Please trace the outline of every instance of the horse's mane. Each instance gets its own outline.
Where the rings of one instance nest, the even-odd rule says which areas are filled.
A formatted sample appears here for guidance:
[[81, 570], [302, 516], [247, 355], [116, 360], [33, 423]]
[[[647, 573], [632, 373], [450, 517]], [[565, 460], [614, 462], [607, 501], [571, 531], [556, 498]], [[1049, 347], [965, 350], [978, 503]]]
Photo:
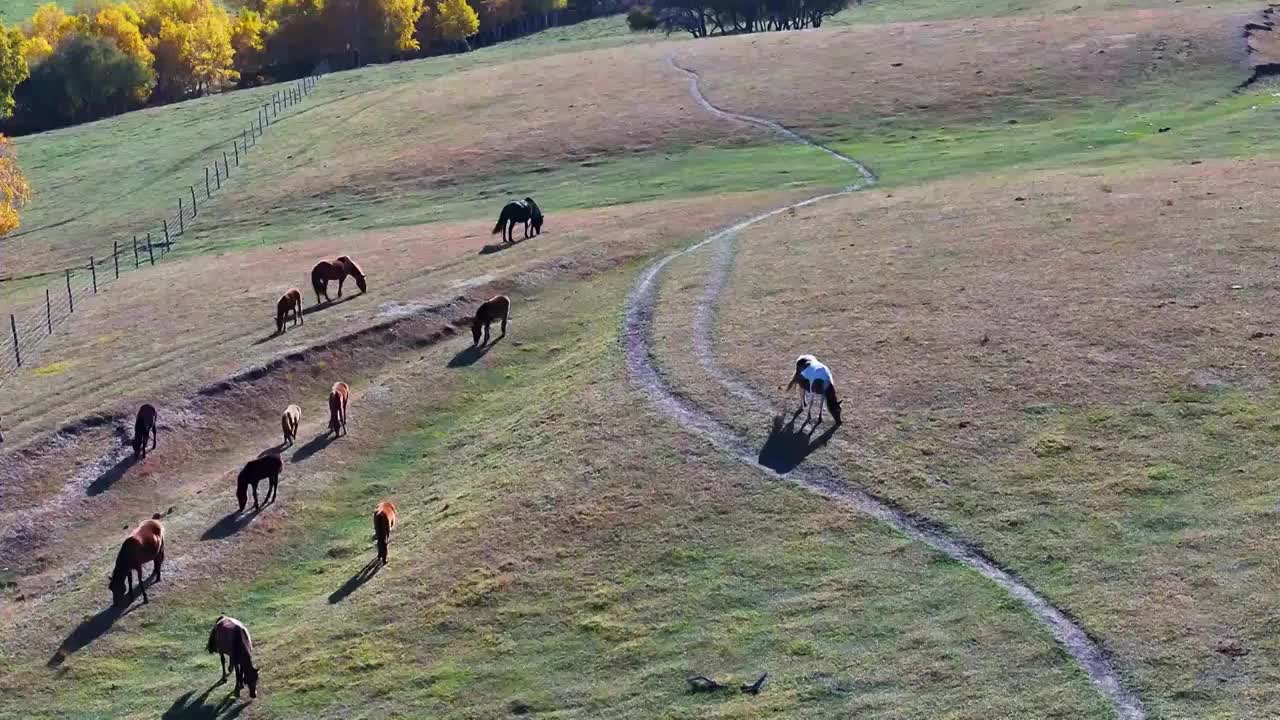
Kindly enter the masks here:
[[336, 259], [345, 265], [350, 273], [358, 278], [364, 276], [363, 272], [356, 262], [349, 257], [344, 255]]
[[531, 216], [539, 219], [542, 215], [540, 208], [531, 197], [527, 197], [523, 200], [528, 206], [531, 212]]

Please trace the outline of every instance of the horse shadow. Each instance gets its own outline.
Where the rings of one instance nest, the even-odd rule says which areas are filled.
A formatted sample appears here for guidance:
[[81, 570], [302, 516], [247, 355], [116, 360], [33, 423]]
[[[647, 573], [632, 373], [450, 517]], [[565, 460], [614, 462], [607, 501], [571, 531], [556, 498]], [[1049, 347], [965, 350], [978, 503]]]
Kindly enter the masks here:
[[259, 458], [267, 457], [273, 455], [279, 455], [290, 446], [284, 442], [281, 443], [263, 450], [256, 456]]
[[304, 445], [296, 450], [291, 457], [290, 462], [295, 463], [303, 461], [322, 450], [332, 443], [337, 438], [330, 432], [326, 432], [325, 434], [314, 437]]
[[138, 462], [138, 458], [130, 452], [112, 467], [97, 477], [86, 489], [86, 495], [91, 497], [99, 495], [109, 489], [113, 484], [119, 480]]
[[329, 604], [337, 604], [350, 595], [374, 577], [382, 567], [381, 562], [376, 556], [350, 578], [339, 588], [329, 595], [328, 600]]
[[799, 411], [784, 422], [784, 415], [775, 415], [770, 433], [761, 449], [757, 460], [759, 464], [781, 474], [789, 472], [799, 465], [808, 455], [828, 442], [835, 432], [838, 426], [832, 422], [823, 433], [815, 438], [813, 434], [818, 426], [811, 426], [808, 431], [804, 431], [804, 425], [797, 429], [795, 424]]
[[238, 700], [229, 693], [216, 703], [206, 704], [206, 700], [213, 690], [226, 682], [217, 681], [198, 696], [194, 696], [194, 691], [188, 691], [177, 698], [168, 710], [161, 715], [162, 720], [213, 720], [217, 718], [237, 718], [250, 703], [246, 702], [232, 708]]
[[[118, 606], [113, 603], [93, 616], [84, 620], [66, 637], [52, 657], [48, 661], [47, 665], [52, 668], [61, 666], [68, 657], [95, 641], [109, 631], [118, 620], [133, 611], [137, 606], [131, 602], [140, 592], [140, 588], [136, 588], [134, 594], [130, 595], [130, 604], [126, 606]], [[143, 580], [149, 584], [153, 583], [153, 579], [149, 577]]]
[[229, 513], [203, 532], [200, 538], [203, 541], [224, 539], [237, 533], [252, 522], [266, 505], [266, 503], [259, 508], [242, 512], [237, 510]]
[[524, 238], [519, 238], [510, 243], [504, 242], [486, 244], [479, 250], [478, 255], [485, 255], [497, 253], [510, 248], [514, 247], [524, 241]]
[[470, 366], [482, 358], [495, 346], [503, 339], [501, 335], [486, 345], [471, 345], [458, 352], [447, 364], [447, 368], [457, 368]]
[[348, 295], [320, 303], [305, 307], [302, 313], [304, 317], [317, 312], [343, 304], [359, 296], [359, 294], [346, 294]]

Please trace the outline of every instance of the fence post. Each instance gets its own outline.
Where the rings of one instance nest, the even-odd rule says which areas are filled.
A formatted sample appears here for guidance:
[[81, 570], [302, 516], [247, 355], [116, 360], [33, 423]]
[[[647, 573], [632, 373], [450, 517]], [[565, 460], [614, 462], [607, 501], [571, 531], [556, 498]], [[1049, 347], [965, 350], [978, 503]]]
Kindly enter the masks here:
[[239, 145], [233, 141], [233, 145], [234, 159], [236, 167], [238, 168], [240, 164], [240, 158]]
[[196, 197], [193, 184], [189, 188], [191, 193], [192, 201], [193, 214], [193, 218], [198, 215], [198, 206], [196, 201]]
[[140, 266], [139, 252], [138, 251], [137, 237], [135, 234], [132, 241], [133, 243], [133, 252], [135, 260], [135, 270]]
[[204, 168], [205, 174], [206, 196], [207, 199], [211, 199], [211, 195], [209, 179], [209, 169], [207, 166]]
[[184, 200], [180, 195], [179, 200], [179, 206], [178, 221], [179, 225], [178, 234], [182, 236], [185, 232], [184, 205]]
[[18, 366], [21, 366], [21, 359], [18, 336], [16, 328], [16, 321], [14, 315], [10, 314], [11, 326], [13, 337], [15, 358]]
[[167, 217], [162, 219], [163, 226], [163, 230], [165, 237], [165, 248], [163, 252], [168, 252], [171, 245], [171, 240], [167, 221]]
[[273, 95], [272, 118], [277, 118], [279, 110], [279, 94], [278, 92]]
[[94, 258], [91, 254], [89, 262], [89, 268], [91, 272], [93, 291], [95, 295], [97, 293], [96, 272]]
[[74, 301], [70, 284], [70, 270], [68, 267], [65, 271], [66, 288], [68, 296], [69, 306], [69, 312], [74, 314]]
[[249, 147], [248, 142], [248, 129], [242, 129], [242, 142], [241, 144], [244, 148], [247, 155]]
[[47, 324], [48, 334], [52, 334], [51, 300], [51, 295], [50, 290], [46, 287], [46, 302]]
[[115, 280], [119, 278], [118, 246], [118, 241], [113, 240], [113, 260]]
[[150, 260], [150, 264], [154, 267], [155, 261], [153, 247], [151, 239], [151, 232], [147, 232], [146, 245]]
[[229, 178], [229, 165], [227, 153], [226, 154], [225, 149], [222, 153], [224, 162], [224, 177]]
[[216, 185], [216, 189], [221, 190], [221, 174], [220, 176], [221, 169], [215, 161], [214, 168], [215, 181]]
[[262, 106], [262, 111], [263, 117], [265, 121], [265, 126], [270, 126], [270, 115], [267, 109], [269, 105], [264, 103]]

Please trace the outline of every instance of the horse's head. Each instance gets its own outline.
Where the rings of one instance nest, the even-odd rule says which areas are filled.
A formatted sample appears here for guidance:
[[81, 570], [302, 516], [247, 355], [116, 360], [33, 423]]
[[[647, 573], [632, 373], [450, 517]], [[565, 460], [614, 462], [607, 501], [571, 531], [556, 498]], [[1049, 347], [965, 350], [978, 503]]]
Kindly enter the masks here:
[[248, 488], [248, 483], [242, 480], [237, 483], [236, 495], [239, 505], [239, 511], [243, 512], [247, 504]]
[[544, 223], [544, 219], [541, 213], [537, 213], [531, 220], [532, 226], [536, 234], [540, 234]]
[[842, 401], [835, 401], [829, 409], [834, 419], [837, 424], [842, 424]]
[[367, 288], [366, 277], [362, 274], [355, 274], [355, 279], [358, 287], [362, 293], [367, 292]]
[[126, 574], [118, 571], [113, 571], [108, 577], [108, 587], [113, 596], [113, 602], [116, 606], [121, 605], [126, 598], [125, 583]]
[[242, 678], [244, 682], [249, 688], [251, 698], [257, 698], [256, 688], [258, 683], [259, 673], [256, 667], [247, 662], [242, 670]]
[[146, 434], [135, 431], [135, 432], [132, 442], [132, 447], [135, 458], [140, 455], [146, 442]]

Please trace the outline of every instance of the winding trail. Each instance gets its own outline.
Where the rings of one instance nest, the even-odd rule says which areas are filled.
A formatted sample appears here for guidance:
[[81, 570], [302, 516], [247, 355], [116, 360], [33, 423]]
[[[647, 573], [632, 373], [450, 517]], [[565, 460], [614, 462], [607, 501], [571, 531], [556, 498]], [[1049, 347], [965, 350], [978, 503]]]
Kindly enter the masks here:
[[742, 462], [754, 466], [777, 479], [793, 483], [863, 513], [969, 567], [1005, 590], [1041, 621], [1078, 664], [1121, 720], [1145, 720], [1145, 712], [1138, 695], [1124, 685], [1106, 653], [1075, 621], [1018, 578], [944, 528], [893, 507], [890, 503], [856, 487], [850, 487], [841, 477], [821, 467], [803, 465], [782, 475], [758, 463], [757, 447], [668, 386], [656, 367], [651, 341], [659, 277], [669, 262], [711, 244], [719, 244], [718, 253], [694, 318], [694, 351], [703, 367], [733, 395], [760, 409], [771, 405], [755, 391], [716, 366], [711, 346], [711, 329], [715, 302], [728, 276], [733, 257], [732, 239], [740, 231], [779, 214], [848, 194], [875, 183], [878, 178], [858, 161], [810, 140], [770, 120], [727, 111], [712, 104], [701, 91], [698, 74], [667, 57], [671, 67], [689, 76], [691, 96], [707, 111], [723, 119], [750, 124], [820, 150], [856, 168], [862, 180], [837, 192], [827, 193], [747, 218], [686, 248], [659, 259], [643, 270], [626, 302], [622, 334], [627, 369], [631, 379], [661, 412]]

